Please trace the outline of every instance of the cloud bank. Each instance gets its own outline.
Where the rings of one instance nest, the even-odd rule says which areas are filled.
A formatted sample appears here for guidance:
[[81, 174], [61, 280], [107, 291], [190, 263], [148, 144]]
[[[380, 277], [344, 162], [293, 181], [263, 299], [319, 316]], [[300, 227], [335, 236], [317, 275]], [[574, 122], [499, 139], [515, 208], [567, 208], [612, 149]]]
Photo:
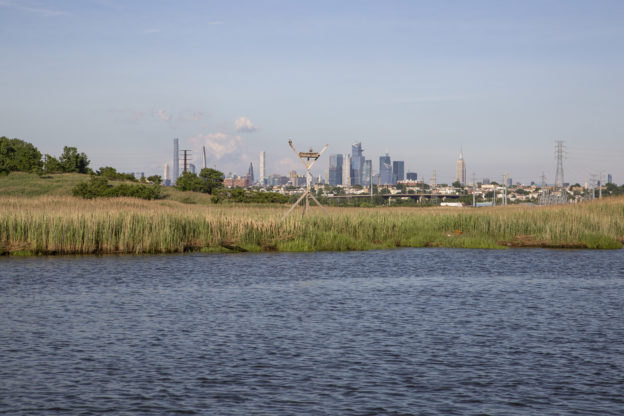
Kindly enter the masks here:
[[234, 126], [236, 131], [239, 132], [253, 132], [257, 130], [259, 128], [253, 124], [249, 118], [241, 116], [242, 117], [240, 117], [234, 121]]
[[224, 156], [232, 154], [239, 151], [242, 146], [242, 140], [240, 136], [231, 135], [223, 132], [217, 132], [219, 133], [203, 134], [199, 134], [189, 139], [188, 142], [197, 148], [205, 145], [209, 159], [216, 160], [222, 159]]

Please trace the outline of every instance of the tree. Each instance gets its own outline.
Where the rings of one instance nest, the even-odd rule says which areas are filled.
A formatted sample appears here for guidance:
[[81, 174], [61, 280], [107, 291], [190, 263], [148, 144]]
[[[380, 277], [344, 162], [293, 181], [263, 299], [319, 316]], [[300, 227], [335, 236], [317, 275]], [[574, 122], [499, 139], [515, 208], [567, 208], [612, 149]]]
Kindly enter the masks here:
[[62, 154], [59, 158], [59, 161], [62, 167], [64, 172], [69, 172], [88, 173], [88, 166], [90, 162], [87, 157], [86, 153], [78, 153], [77, 148], [65, 146]]
[[179, 176], [174, 187], [182, 191], [186, 191], [205, 192], [205, 184], [203, 179], [201, 179], [196, 175], [192, 173], [187, 171], [188, 172], [183, 172], [181, 176]]
[[452, 183], [452, 186], [456, 188], [461, 188], [463, 187], [460, 181], [456, 181]]
[[154, 175], [147, 177], [147, 180], [152, 183], [156, 185], [160, 185], [162, 183], [162, 179], [161, 176], [157, 175]]
[[203, 192], [206, 192], [212, 194], [217, 190], [223, 187], [223, 181], [224, 177], [223, 173], [215, 169], [209, 168], [203, 168], [200, 172], [199, 176], [204, 182], [204, 188]]
[[118, 175], [118, 173], [115, 168], [107, 166], [103, 167], [101, 167], [97, 172], [96, 170], [96, 175], [102, 176], [107, 179], [112, 180], [112, 179], [116, 179]]
[[7, 173], [12, 171], [35, 172], [40, 172], [43, 166], [41, 159], [41, 154], [35, 146], [22, 140], [16, 138], [12, 139], [2, 136], [0, 139], [0, 173], [4, 172]]
[[63, 168], [58, 159], [50, 155], [46, 154], [45, 157], [44, 168], [45, 172], [50, 173], [59, 173], [64, 171]]

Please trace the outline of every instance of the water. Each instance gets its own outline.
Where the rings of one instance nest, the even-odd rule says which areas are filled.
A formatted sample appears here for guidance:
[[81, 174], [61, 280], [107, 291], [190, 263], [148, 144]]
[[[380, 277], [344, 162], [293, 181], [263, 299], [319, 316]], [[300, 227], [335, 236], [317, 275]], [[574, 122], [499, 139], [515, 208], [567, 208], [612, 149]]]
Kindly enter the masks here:
[[0, 258], [0, 413], [15, 415], [81, 414], [332, 414], [351, 415], [394, 414], [571, 414], [624, 415], [624, 250], [606, 251], [406, 249], [390, 251], [339, 253], [79, 257]]

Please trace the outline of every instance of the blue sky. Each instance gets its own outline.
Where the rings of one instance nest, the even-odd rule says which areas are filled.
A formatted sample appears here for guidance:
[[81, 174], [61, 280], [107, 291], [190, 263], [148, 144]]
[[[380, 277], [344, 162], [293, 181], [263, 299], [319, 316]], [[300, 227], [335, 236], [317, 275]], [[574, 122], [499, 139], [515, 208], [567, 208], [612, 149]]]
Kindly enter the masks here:
[[[435, 168], [439, 182], [453, 181], [459, 149], [462, 145], [469, 177], [500, 179], [505, 172], [518, 182], [538, 181], [543, 171], [550, 182], [555, 176], [554, 141], [566, 141], [565, 180], [583, 183], [590, 174], [611, 173], [616, 183], [624, 183], [624, 2], [618, 1], [326, 1], [251, 1], [247, 2], [82, 0], [68, 1], [0, 0], [0, 134], [31, 141], [45, 153], [58, 155], [65, 144], [75, 146], [89, 155], [93, 168], [110, 165], [120, 170], [162, 174], [162, 166], [172, 159], [172, 138], [179, 137], [182, 147], [199, 157], [202, 145], [207, 146], [209, 164], [225, 172], [246, 173], [250, 161], [258, 171], [258, 152], [267, 151], [267, 173], [282, 173], [302, 167], [286, 145], [290, 137], [301, 150], [330, 144], [327, 154], [350, 152], [352, 142], [360, 141], [377, 171], [379, 156], [388, 152], [393, 160], [404, 160], [407, 169], [428, 180]], [[326, 171], [327, 155], [317, 164], [319, 173]]]

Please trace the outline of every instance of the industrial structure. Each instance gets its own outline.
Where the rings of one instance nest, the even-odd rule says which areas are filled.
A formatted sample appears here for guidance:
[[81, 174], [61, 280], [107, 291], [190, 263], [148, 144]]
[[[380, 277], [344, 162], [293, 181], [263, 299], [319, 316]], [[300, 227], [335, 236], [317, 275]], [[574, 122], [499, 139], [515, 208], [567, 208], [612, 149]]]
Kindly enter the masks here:
[[171, 181], [171, 182], [173, 186], [176, 182], [179, 175], [179, 140], [178, 138], [174, 138], [173, 143], [173, 166], [172, 164], [173, 169]]
[[559, 140], [554, 143], [556, 143], [556, 156], [557, 164], [556, 166], [555, 185], [556, 188], [560, 188], [564, 186], [564, 178], [563, 161], [564, 145], [564, 141]]
[[323, 152], [328, 148], [328, 144], [319, 152], [315, 152], [310, 148], [309, 152], [297, 152], [292, 143], [292, 139], [288, 141], [289, 145], [305, 166], [306, 170], [306, 190], [300, 197], [291, 207], [282, 218], [283, 221], [297, 205], [305, 198], [305, 203], [303, 213], [303, 215], [306, 215], [309, 209], [309, 198], [312, 198], [315, 203], [320, 207], [324, 209], [315, 197], [311, 193], [311, 179], [310, 169], [318, 159]]

